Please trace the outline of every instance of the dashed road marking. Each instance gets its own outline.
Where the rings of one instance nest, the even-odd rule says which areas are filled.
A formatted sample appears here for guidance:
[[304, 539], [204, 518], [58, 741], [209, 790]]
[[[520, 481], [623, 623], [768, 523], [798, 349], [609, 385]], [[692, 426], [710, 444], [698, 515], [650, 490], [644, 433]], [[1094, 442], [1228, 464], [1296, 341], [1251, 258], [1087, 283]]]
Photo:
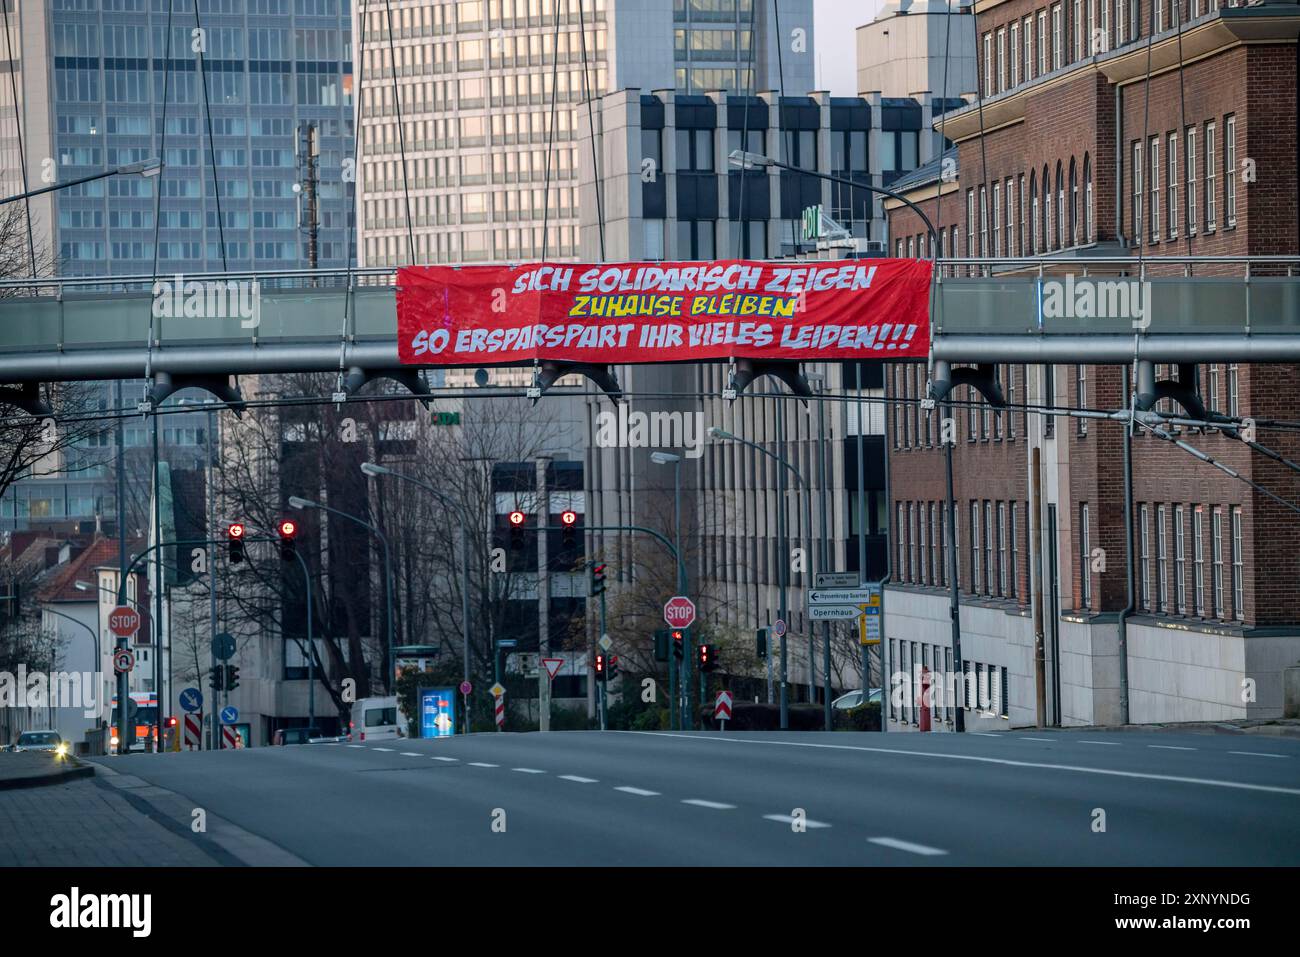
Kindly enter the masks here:
[[615, 790], [640, 796], [659, 796], [659, 792], [657, 792], [629, 786], [619, 786], [614, 788]]
[[559, 775], [560, 779], [566, 780], [578, 783], [598, 783], [599, 780], [575, 775]]
[[[791, 824], [795, 823], [797, 819], [790, 815], [776, 814], [770, 814], [768, 815], [762, 815], [764, 819], [787, 824]], [[828, 828], [832, 826], [828, 823], [822, 822], [811, 819], [804, 819], [800, 822], [807, 828]]]
[[1005, 735], [997, 733], [981, 732], [975, 732], [967, 732], [968, 735], [975, 736], [1001, 737]]
[[469, 766], [479, 767], [486, 768], [496, 768], [500, 766], [496, 764], [487, 763], [483, 762], [469, 762]]
[[441, 756], [432, 756], [433, 760], [445, 762], [457, 762], [459, 759], [453, 757]]
[[415, 752], [401, 752], [401, 756], [406, 756], [419, 757], [423, 755], [421, 753]]
[[1120, 742], [1089, 740], [1081, 740], [1077, 743], [1084, 744], [1110, 746], [1122, 746], [1121, 742]]
[[948, 851], [936, 848], [888, 837], [874, 837], [866, 839], [871, 843], [924, 856], [931, 856], [946, 855]]
[[1286, 755], [1274, 753], [1238, 751], [1230, 751], [1227, 753], [1250, 756], [1258, 756], [1278, 758], [1284, 758]]
[[357, 748], [364, 749], [365, 747], [364, 745], [354, 744], [350, 744], [346, 747], [353, 748]]
[[683, 799], [681, 803], [690, 805], [719, 810], [735, 809], [735, 805], [699, 799]]
[[1149, 748], [1158, 749], [1182, 751], [1193, 751], [1197, 749], [1191, 747], [1162, 745], [1148, 745]]
[[545, 774], [546, 772], [540, 769], [527, 768], [523, 767], [518, 767], [510, 769], [521, 773], [534, 774]]
[[1024, 736], [1020, 736], [1020, 740], [1040, 742], [1052, 742], [1054, 739], [1046, 738]]
[[392, 753], [395, 749], [390, 748], [378, 747], [372, 747], [372, 751], [373, 750], [380, 752], [385, 752]]

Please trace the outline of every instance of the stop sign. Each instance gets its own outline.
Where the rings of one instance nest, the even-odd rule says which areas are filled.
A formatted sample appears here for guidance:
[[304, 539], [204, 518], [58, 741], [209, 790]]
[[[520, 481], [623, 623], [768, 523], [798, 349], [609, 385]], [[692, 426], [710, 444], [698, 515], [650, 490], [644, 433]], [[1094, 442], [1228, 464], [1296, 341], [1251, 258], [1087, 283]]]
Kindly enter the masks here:
[[669, 626], [676, 628], [689, 628], [693, 623], [696, 616], [696, 608], [693, 602], [686, 596], [674, 596], [665, 603], [664, 610], [664, 619]]
[[141, 620], [139, 613], [127, 606], [122, 605], [115, 608], [109, 613], [108, 622], [110, 630], [119, 637], [126, 638], [134, 636], [138, 631]]

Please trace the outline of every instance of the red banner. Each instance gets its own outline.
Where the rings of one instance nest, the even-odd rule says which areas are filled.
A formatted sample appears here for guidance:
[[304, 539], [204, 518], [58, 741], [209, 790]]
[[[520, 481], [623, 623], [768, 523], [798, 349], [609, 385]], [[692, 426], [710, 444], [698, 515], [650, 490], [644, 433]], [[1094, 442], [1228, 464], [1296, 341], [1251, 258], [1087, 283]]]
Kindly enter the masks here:
[[641, 363], [737, 358], [805, 360], [855, 360], [926, 356], [928, 352], [931, 263], [919, 260], [878, 259], [775, 263], [732, 260], [704, 262], [646, 262], [598, 265], [536, 264], [513, 266], [410, 266], [399, 270], [397, 292], [399, 355], [404, 364], [474, 366], [553, 360], [602, 364]]

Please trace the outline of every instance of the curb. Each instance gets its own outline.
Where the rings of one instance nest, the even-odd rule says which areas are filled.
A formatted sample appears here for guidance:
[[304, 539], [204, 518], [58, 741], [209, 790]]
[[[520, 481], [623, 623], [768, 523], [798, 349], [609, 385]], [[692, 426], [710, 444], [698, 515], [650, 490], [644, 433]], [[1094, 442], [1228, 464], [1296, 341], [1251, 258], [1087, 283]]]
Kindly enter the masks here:
[[77, 764], [49, 772], [28, 774], [16, 777], [0, 777], [0, 791], [52, 786], [95, 775], [95, 769], [92, 765]]

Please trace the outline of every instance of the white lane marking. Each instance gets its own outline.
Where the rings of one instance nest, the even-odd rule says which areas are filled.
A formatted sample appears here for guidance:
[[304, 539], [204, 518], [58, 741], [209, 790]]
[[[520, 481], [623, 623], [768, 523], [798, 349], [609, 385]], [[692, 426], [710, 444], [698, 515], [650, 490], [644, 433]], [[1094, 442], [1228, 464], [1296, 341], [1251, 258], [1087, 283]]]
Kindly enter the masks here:
[[615, 790], [640, 796], [659, 796], [659, 792], [652, 791], [629, 786], [619, 786], [614, 788]]
[[459, 760], [459, 759], [453, 757], [441, 756], [433, 756], [431, 759], [444, 762], [455, 762]]
[[540, 769], [527, 768], [523, 767], [518, 767], [510, 769], [521, 773], [534, 774], [545, 774], [546, 772]]
[[971, 732], [965, 732], [968, 734], [974, 736], [1002, 737], [1005, 735], [997, 733], [975, 732]]
[[423, 755], [417, 752], [401, 752], [401, 756], [409, 756], [418, 757]]
[[799, 820], [806, 828], [827, 828], [832, 826], [830, 824], [810, 819], [797, 819], [789, 815], [777, 814], [771, 814], [767, 815], [763, 815], [763, 819], [788, 824], [792, 824]]
[[1159, 745], [1148, 745], [1149, 748], [1182, 751], [1193, 751], [1198, 749], [1190, 747], [1177, 746]]
[[1121, 742], [1120, 742], [1089, 740], [1081, 740], [1077, 743], [1083, 744], [1111, 746], [1122, 746]]
[[680, 803], [701, 807], [720, 810], [735, 809], [735, 805], [710, 801], [701, 799], [684, 799]]
[[1273, 753], [1239, 751], [1230, 751], [1227, 753], [1250, 756], [1258, 756], [1279, 758], [1283, 758], [1287, 755]]
[[395, 750], [391, 748], [378, 747], [374, 747], [371, 749], [381, 752], [386, 752], [391, 753]]
[[1181, 783], [1300, 796], [1300, 789], [1243, 782], [1098, 768], [933, 751], [921, 751], [853, 745], [822, 744], [810, 742], [784, 741], [696, 734], [689, 735], [670, 732], [636, 731], [616, 731], [608, 733], [623, 734], [637, 734], [722, 742], [732, 745], [765, 745], [840, 750], [986, 763], [1007, 766], [1066, 771], [1089, 774]]
[[354, 744], [350, 744], [346, 747], [353, 748], [359, 748], [364, 749], [365, 747], [364, 745]]
[[578, 783], [598, 783], [599, 780], [575, 775], [559, 775], [560, 779], [566, 780]]
[[496, 768], [500, 766], [498, 765], [489, 763], [481, 762], [469, 762], [469, 766], [479, 767], [486, 768]]
[[1054, 739], [1045, 738], [1024, 736], [1020, 736], [1020, 740], [1032, 741], [1041, 742], [1052, 742]]
[[871, 843], [904, 851], [924, 856], [946, 855], [948, 852], [944, 850], [888, 837], [874, 837], [866, 839]]

